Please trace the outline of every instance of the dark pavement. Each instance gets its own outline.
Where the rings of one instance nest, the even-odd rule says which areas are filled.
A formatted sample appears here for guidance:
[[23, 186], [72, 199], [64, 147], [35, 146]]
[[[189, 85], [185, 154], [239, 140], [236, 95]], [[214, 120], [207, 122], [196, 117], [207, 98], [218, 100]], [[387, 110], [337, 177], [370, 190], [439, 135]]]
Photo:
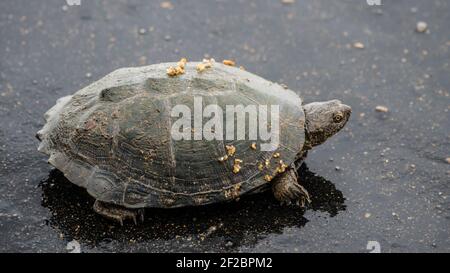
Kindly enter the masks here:
[[[73, 240], [80, 243], [83, 252], [141, 251], [148, 252], [199, 251], [242, 252], [367, 252], [368, 241], [379, 241], [382, 252], [450, 252], [450, 97], [450, 27], [450, 2], [445, 0], [420, 1], [416, 0], [382, 1], [382, 6], [368, 6], [365, 1], [296, 0], [294, 4], [283, 4], [279, 1], [174, 1], [161, 7], [160, 1], [94, 1], [82, 0], [81, 6], [66, 6], [63, 0], [33, 1], [0, 1], [0, 252], [67, 252], [66, 245]], [[44, 123], [43, 114], [59, 97], [68, 95], [118, 68], [179, 60], [182, 56], [195, 61], [211, 56], [217, 60], [232, 59], [249, 71], [273, 81], [286, 84], [308, 102], [337, 98], [352, 106], [353, 114], [345, 130], [309, 154], [300, 176], [313, 196], [313, 203], [306, 211], [279, 206], [269, 193], [252, 196], [235, 203], [173, 210], [147, 209], [145, 223], [138, 226], [128, 224], [123, 227], [106, 221], [92, 211], [92, 200], [84, 190], [73, 185], [46, 163], [46, 157], [37, 152], [38, 141], [33, 137]], [[426, 33], [415, 32], [419, 20], [429, 24]], [[389, 112], [374, 111], [380, 105], [387, 107]]]

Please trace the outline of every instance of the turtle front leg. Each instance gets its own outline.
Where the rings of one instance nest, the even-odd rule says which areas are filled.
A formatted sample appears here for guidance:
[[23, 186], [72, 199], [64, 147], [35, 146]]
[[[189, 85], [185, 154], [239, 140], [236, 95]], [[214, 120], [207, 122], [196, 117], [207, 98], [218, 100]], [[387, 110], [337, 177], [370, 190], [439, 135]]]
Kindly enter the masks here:
[[272, 190], [275, 198], [283, 204], [285, 203], [289, 205], [292, 203], [296, 204], [302, 207], [304, 207], [306, 203], [310, 203], [311, 201], [309, 195], [307, 191], [303, 186], [298, 183], [298, 177], [296, 172], [294, 168], [290, 168], [285, 172], [275, 179], [272, 184]]
[[123, 222], [128, 219], [133, 220], [137, 226], [137, 218], [139, 217], [143, 223], [144, 219], [144, 209], [128, 209], [124, 207], [96, 200], [93, 206], [94, 211], [99, 214], [111, 220], [118, 221], [123, 227]]

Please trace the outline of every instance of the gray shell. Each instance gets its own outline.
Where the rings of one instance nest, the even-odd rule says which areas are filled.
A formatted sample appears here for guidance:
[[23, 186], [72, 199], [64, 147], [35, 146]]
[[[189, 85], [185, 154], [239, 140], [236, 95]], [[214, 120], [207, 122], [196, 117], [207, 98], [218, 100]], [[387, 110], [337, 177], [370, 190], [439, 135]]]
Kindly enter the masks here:
[[[37, 137], [42, 141], [38, 150], [50, 156], [48, 162], [61, 171], [72, 183], [86, 188], [90, 195], [99, 200], [131, 208], [150, 207], [175, 207], [206, 204], [234, 199], [267, 183], [265, 175], [276, 176], [279, 159], [290, 165], [304, 145], [304, 130], [305, 118], [301, 99], [292, 91], [240, 69], [215, 63], [213, 67], [200, 73], [195, 70], [198, 63], [192, 62], [186, 64], [185, 74], [174, 77], [166, 76], [166, 69], [176, 63], [165, 63], [143, 67], [119, 69], [70, 96], [61, 98], [44, 116], [47, 122]], [[224, 110], [226, 105], [269, 105], [278, 104], [280, 108], [280, 145], [276, 151], [264, 152], [259, 149], [254, 150], [249, 146], [256, 141], [246, 140], [227, 141], [185, 140], [176, 141], [171, 138], [171, 126], [179, 117], [171, 117], [171, 107], [178, 104], [186, 104], [192, 109], [194, 96], [202, 96], [204, 105], [217, 104]], [[227, 153], [225, 145], [236, 146], [236, 155], [223, 162], [217, 160]], [[232, 171], [235, 157], [243, 160], [240, 171], [235, 175]], [[261, 171], [258, 167], [259, 163], [264, 163], [267, 158], [271, 163]], [[280, 153], [280, 158], [274, 158], [274, 153]]]

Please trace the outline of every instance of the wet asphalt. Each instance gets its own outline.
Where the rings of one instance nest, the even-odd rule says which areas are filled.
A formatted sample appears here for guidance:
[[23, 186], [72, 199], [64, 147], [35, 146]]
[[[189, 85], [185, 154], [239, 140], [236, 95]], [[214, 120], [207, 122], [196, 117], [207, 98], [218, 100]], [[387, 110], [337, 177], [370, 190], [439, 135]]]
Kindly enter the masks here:
[[[279, 1], [174, 1], [161, 5], [159, 1], [81, 1], [81, 6], [67, 6], [63, 0], [35, 1], [0, 1], [0, 252], [67, 252], [68, 243], [75, 240], [84, 252], [366, 252], [369, 240], [378, 242], [382, 252], [450, 252], [450, 113], [450, 52], [450, 2], [443, 0], [422, 1], [416, 0], [382, 1], [382, 6], [368, 6], [365, 1], [316, 1], [298, 0], [286, 5]], [[43, 114], [59, 97], [70, 94], [118, 68], [179, 60], [182, 56], [195, 61], [211, 56], [217, 60], [232, 59], [250, 71], [272, 81], [288, 85], [307, 102], [337, 98], [353, 107], [352, 116], [344, 131], [311, 152], [300, 170], [300, 177], [314, 200], [307, 210], [280, 206], [268, 192], [244, 198], [237, 202], [200, 207], [168, 210], [147, 209], [145, 223], [135, 226], [131, 223], [121, 226], [103, 219], [92, 211], [93, 200], [85, 191], [66, 180], [61, 173], [47, 164], [45, 156], [37, 152], [38, 141], [33, 136], [44, 125]], [[415, 30], [418, 21], [427, 22], [427, 30], [421, 34]], [[376, 106], [386, 106], [387, 112], [376, 112]]]

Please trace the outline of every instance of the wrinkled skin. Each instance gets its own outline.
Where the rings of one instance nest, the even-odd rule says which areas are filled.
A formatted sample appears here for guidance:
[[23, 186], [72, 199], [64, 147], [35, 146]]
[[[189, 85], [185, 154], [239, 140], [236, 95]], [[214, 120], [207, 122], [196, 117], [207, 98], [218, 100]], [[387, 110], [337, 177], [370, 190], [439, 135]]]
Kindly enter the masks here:
[[[304, 105], [304, 109], [306, 118], [306, 125], [305, 129], [306, 141], [302, 151], [297, 155], [297, 160], [301, 161], [306, 155], [308, 150], [315, 146], [322, 144], [329, 138], [341, 130], [347, 122], [351, 114], [351, 107], [341, 103], [338, 99], [324, 102], [315, 102]], [[296, 171], [296, 167], [292, 166], [290, 170], [280, 175], [281, 176], [272, 182], [272, 189], [275, 198], [283, 204], [297, 204], [303, 207], [306, 202], [310, 203], [310, 197], [307, 191], [299, 183]]]
[[315, 102], [304, 105], [304, 107], [306, 118], [306, 138], [305, 149], [310, 149], [325, 142], [328, 138], [340, 131], [346, 124], [351, 114], [351, 107], [341, 103], [339, 100], [330, 100], [332, 101], [319, 102]]

